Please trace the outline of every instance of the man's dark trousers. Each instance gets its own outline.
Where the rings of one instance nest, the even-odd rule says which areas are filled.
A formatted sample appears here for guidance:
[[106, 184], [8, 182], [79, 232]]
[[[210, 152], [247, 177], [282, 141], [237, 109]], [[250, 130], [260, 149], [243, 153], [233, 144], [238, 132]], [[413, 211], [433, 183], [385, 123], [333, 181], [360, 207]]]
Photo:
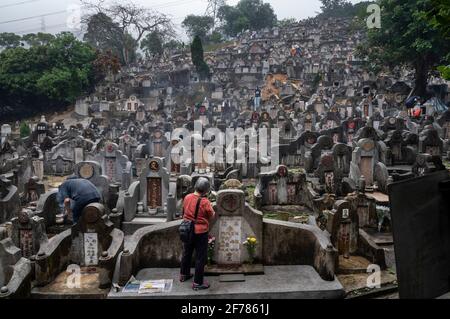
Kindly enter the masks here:
[[194, 249], [196, 253], [195, 272], [194, 283], [201, 285], [203, 284], [204, 276], [204, 268], [207, 262], [208, 238], [208, 233], [203, 234], [195, 234], [193, 237], [192, 242], [188, 243], [184, 243], [184, 247], [183, 252], [181, 270], [181, 275], [187, 276], [190, 275], [190, 271], [192, 260], [192, 256]]

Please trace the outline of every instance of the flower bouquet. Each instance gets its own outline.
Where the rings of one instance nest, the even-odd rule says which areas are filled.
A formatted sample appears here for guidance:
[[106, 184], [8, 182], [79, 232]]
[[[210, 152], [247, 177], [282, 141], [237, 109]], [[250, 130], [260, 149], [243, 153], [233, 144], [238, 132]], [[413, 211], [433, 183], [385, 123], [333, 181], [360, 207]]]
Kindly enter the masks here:
[[251, 236], [252, 237], [248, 237], [246, 241], [243, 244], [247, 249], [248, 254], [249, 258], [249, 263], [252, 264], [253, 264], [255, 258], [256, 252], [256, 248], [258, 244], [257, 240], [255, 237]]

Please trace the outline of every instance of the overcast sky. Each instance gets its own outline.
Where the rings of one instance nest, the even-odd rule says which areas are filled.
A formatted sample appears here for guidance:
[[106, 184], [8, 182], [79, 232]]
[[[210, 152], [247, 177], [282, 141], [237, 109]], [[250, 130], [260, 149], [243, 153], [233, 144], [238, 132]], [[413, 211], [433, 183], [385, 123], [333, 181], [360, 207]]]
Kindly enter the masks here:
[[[39, 32], [45, 29], [48, 33], [56, 33], [65, 30], [69, 30], [67, 22], [70, 18], [71, 7], [80, 4], [79, 0], [0, 0], [0, 32], [30, 33]], [[149, 8], [171, 15], [179, 33], [184, 37], [180, 24], [186, 15], [191, 14], [204, 14], [208, 4], [208, 0], [133, 0], [133, 2], [138, 3]], [[264, 0], [272, 5], [279, 19], [292, 17], [298, 20], [301, 19], [314, 16], [320, 11], [320, 0]], [[228, 4], [234, 5], [240, 0], [226, 0]], [[351, 0], [356, 3], [362, 0]], [[113, 0], [105, 0], [109, 3]]]

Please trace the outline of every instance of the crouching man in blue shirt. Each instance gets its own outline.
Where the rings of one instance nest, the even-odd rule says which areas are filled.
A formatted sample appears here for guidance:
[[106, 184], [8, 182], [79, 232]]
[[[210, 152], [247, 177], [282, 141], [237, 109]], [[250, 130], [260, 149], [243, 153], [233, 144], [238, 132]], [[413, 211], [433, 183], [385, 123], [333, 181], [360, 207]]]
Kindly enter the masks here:
[[101, 195], [95, 185], [90, 182], [90, 181], [73, 176], [68, 178], [64, 183], [59, 186], [59, 191], [57, 195], [57, 199], [59, 206], [61, 212], [67, 212], [68, 208], [72, 209], [73, 218], [73, 222], [77, 223], [79, 219], [84, 208], [88, 205], [92, 203], [97, 203], [101, 202]]

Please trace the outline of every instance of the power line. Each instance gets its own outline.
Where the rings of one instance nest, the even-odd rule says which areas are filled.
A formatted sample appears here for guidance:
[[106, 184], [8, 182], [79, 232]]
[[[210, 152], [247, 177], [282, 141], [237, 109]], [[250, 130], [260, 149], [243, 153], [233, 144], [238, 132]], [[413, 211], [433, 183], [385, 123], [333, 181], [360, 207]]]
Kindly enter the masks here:
[[57, 11], [45, 14], [39, 15], [23, 18], [11, 20], [5, 21], [0, 22], [0, 24], [6, 24], [11, 23], [18, 22], [40, 18], [54, 15], [58, 15], [63, 13], [67, 13], [66, 9], [61, 11]]
[[0, 6], [0, 8], [4, 8], [13, 7], [21, 5], [35, 2], [41, 1], [43, 0], [26, 0], [28, 1], [17, 2], [19, 3], [14, 3], [3, 5]]

